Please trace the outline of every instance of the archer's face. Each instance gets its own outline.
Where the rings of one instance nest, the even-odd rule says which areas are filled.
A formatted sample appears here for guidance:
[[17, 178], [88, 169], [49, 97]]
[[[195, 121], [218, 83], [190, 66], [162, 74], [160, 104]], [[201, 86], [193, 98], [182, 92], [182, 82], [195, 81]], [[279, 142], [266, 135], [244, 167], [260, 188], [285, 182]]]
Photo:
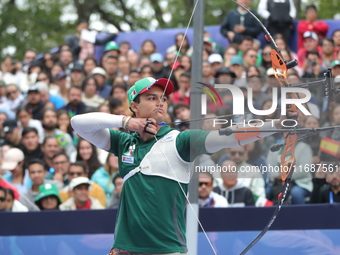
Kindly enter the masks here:
[[133, 110], [138, 118], [154, 118], [158, 123], [164, 121], [167, 112], [168, 106], [167, 101], [167, 97], [163, 94], [163, 90], [161, 87], [157, 86], [153, 86], [153, 87], [144, 93], [140, 95], [140, 102], [139, 104], [134, 102], [130, 103]]

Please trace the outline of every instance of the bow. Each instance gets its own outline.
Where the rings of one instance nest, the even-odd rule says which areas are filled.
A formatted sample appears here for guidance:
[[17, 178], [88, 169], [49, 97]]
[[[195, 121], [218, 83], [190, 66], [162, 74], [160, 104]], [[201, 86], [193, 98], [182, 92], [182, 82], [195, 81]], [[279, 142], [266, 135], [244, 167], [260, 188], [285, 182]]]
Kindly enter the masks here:
[[[326, 129], [299, 129], [293, 129], [287, 130], [287, 129], [282, 131], [284, 132], [285, 142], [282, 144], [272, 146], [271, 150], [274, 151], [279, 149], [280, 147], [284, 146], [283, 152], [281, 158], [281, 171], [280, 175], [284, 185], [282, 191], [279, 196], [279, 203], [269, 221], [265, 227], [255, 239], [243, 250], [241, 254], [244, 254], [250, 250], [264, 235], [274, 222], [282, 206], [290, 187], [291, 179], [296, 160], [294, 151], [297, 141], [325, 130]], [[242, 5], [232, 0], [235, 3], [240, 6], [250, 14], [259, 22], [265, 32], [265, 38], [270, 43], [272, 48], [271, 53], [272, 66], [275, 76], [281, 87], [290, 87], [287, 78], [287, 70], [298, 65], [297, 60], [287, 61], [285, 60], [270, 33], [262, 23], [252, 12]], [[293, 87], [302, 87], [309, 88], [315, 86], [324, 85], [326, 96], [333, 100], [336, 93], [339, 93], [339, 90], [334, 88], [330, 69], [325, 74], [325, 79], [321, 81], [294, 85]], [[290, 121], [296, 121], [298, 116], [298, 110], [294, 104], [287, 105], [287, 111], [291, 113]], [[288, 96], [292, 99], [299, 99], [295, 93], [288, 93]], [[231, 134], [230, 130], [222, 130], [219, 134]], [[241, 130], [237, 131], [233, 131], [233, 133], [245, 133], [249, 131], [246, 130]], [[303, 132], [306, 133], [299, 138], [298, 133]], [[338, 126], [330, 128], [340, 128]], [[251, 129], [249, 132], [254, 132]]]

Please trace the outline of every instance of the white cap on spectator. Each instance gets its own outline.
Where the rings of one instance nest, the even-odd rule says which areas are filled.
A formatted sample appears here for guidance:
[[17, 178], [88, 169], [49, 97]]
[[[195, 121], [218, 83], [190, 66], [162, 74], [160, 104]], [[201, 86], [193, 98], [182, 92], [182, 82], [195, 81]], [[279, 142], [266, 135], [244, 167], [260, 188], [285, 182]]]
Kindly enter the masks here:
[[90, 180], [86, 177], [78, 177], [73, 179], [72, 179], [70, 183], [70, 189], [72, 190], [76, 187], [82, 184], [85, 184], [90, 185]]
[[337, 75], [334, 79], [334, 83], [340, 83], [340, 75]]
[[307, 31], [303, 34], [303, 38], [309, 38], [309, 37], [317, 41], [318, 39], [318, 37], [316, 33], [312, 31]]
[[208, 62], [211, 64], [216, 62], [220, 63], [223, 63], [223, 59], [221, 55], [216, 53], [212, 54], [208, 57]]
[[20, 162], [24, 160], [24, 155], [22, 151], [20, 149], [16, 148], [11, 148], [5, 153], [2, 165], [2, 169], [5, 170], [13, 170], [18, 164]]
[[272, 76], [276, 74], [275, 73], [272, 67], [271, 67], [266, 71], [266, 75], [268, 76]]
[[39, 91], [49, 91], [48, 85], [44, 82], [40, 81], [36, 83], [33, 85], [39, 89]]
[[106, 72], [103, 68], [99, 67], [95, 67], [92, 71], [91, 74], [99, 74], [105, 77], [106, 77]]

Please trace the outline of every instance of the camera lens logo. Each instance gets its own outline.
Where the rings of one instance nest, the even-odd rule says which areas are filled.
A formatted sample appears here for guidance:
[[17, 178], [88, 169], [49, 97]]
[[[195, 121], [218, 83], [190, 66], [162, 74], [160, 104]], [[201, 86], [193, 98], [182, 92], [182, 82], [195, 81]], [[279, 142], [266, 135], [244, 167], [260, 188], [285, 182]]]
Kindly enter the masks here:
[[[216, 97], [218, 100], [221, 107], [223, 104], [223, 102], [219, 94], [218, 93], [211, 85], [200, 82], [197, 83], [204, 85], [202, 86], [204, 86], [208, 88], [208, 89], [203, 88], [199, 87], [196, 88], [203, 90], [202, 91], [206, 93], [204, 94], [202, 94], [201, 97], [202, 110], [201, 114], [204, 115], [206, 115], [207, 111], [207, 99], [206, 94], [210, 95], [209, 96], [213, 101], [216, 106], [217, 104]], [[215, 98], [213, 94], [215, 94], [216, 98]]]

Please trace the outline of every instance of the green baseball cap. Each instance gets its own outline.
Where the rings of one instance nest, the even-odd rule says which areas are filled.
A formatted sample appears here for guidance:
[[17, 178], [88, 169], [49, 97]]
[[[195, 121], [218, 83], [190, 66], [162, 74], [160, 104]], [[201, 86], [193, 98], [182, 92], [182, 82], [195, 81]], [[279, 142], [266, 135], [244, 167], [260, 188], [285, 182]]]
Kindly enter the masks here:
[[340, 65], [340, 60], [336, 60], [331, 63], [331, 67], [333, 67], [339, 65]]
[[35, 199], [35, 203], [39, 202], [42, 198], [53, 195], [57, 197], [59, 203], [62, 203], [61, 198], [60, 198], [58, 190], [56, 185], [52, 183], [46, 183], [39, 186], [39, 192]]
[[174, 88], [174, 87], [173, 83], [169, 80], [165, 78], [161, 78], [157, 80], [151, 77], [147, 77], [138, 81], [129, 89], [128, 93], [128, 97], [129, 105], [138, 95], [142, 94], [151, 88], [151, 87], [155, 85], [159, 85], [163, 87], [164, 90], [165, 88], [165, 95], [169, 95], [173, 92]]
[[119, 46], [116, 42], [112, 41], [107, 43], [106, 44], [104, 49], [104, 53], [105, 52], [112, 50], [115, 50], [119, 51]]

